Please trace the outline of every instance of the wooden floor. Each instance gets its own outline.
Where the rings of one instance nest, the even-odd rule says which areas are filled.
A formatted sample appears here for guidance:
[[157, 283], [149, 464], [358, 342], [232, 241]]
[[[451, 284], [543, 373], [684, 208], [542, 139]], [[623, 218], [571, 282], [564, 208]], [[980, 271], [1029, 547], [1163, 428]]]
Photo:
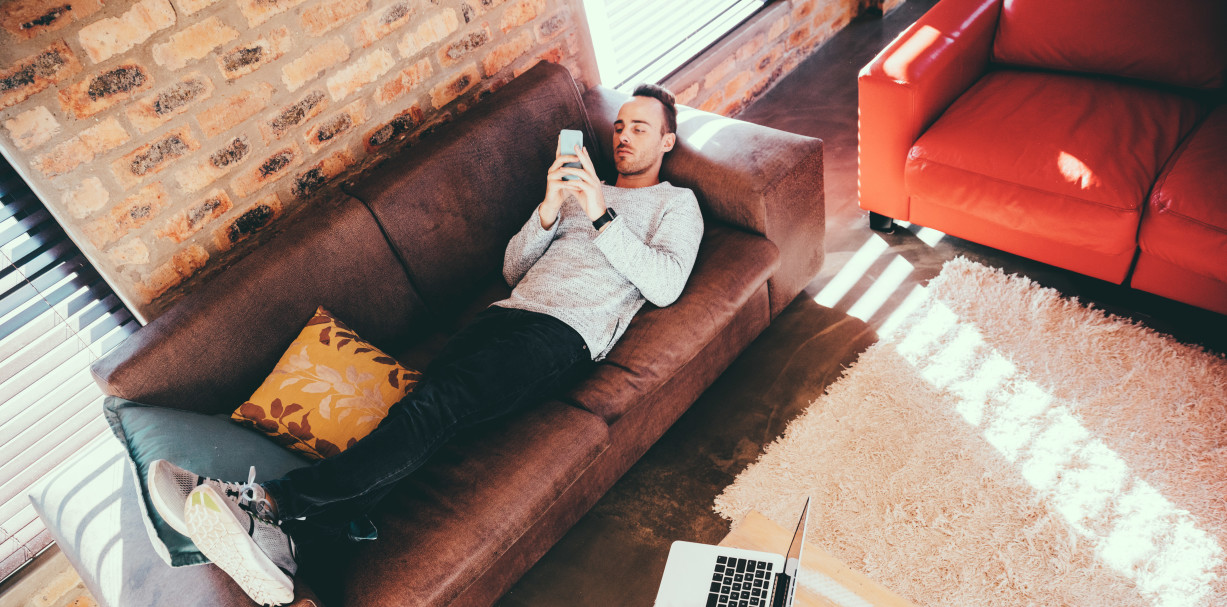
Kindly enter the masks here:
[[814, 399], [876, 339], [876, 332], [913, 290], [935, 277], [944, 262], [960, 255], [1031, 279], [1100, 308], [1218, 352], [1227, 352], [1227, 318], [913, 226], [885, 236], [871, 231], [856, 199], [856, 73], [890, 40], [934, 4], [934, 0], [910, 0], [884, 18], [858, 21], [846, 27], [738, 118], [824, 140], [827, 221], [826, 262], [822, 272], [801, 295], [666, 434], [567, 535], [498, 604], [504, 607], [621, 606], [651, 605], [672, 540], [718, 543], [730, 526], [712, 511], [713, 499]]

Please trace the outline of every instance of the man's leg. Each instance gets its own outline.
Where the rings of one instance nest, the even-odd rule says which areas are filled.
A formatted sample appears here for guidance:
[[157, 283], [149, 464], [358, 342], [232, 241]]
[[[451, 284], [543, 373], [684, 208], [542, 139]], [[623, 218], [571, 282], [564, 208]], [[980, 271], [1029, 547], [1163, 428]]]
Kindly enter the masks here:
[[542, 314], [495, 307], [482, 312], [473, 323], [456, 334], [430, 366], [413, 392], [390, 408], [387, 416], [374, 431], [340, 454], [290, 472], [281, 478], [263, 483], [275, 503], [280, 519], [318, 518], [320, 523], [333, 524], [361, 516], [389, 491], [392, 485], [421, 466], [443, 443], [464, 428], [505, 415], [553, 395], [592, 361], [582, 337], [563, 322]]

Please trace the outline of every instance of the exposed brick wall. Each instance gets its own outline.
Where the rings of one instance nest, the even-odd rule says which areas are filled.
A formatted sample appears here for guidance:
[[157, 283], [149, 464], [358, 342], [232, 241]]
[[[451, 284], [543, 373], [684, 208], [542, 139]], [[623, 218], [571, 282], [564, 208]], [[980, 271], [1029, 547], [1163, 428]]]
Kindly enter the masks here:
[[147, 320], [269, 236], [281, 219], [325, 201], [338, 185], [441, 124], [453, 120], [476, 101], [542, 59], [566, 65], [585, 88], [596, 83], [581, 0], [97, 0], [0, 0], [0, 148], [135, 313]]
[[[864, 0], [781, 0], [768, 6], [753, 18], [663, 83], [675, 92], [679, 103], [731, 117], [737, 115], [750, 103], [772, 87], [781, 77], [790, 72], [806, 57], [847, 24], [864, 8]], [[885, 0], [884, 10], [891, 10], [905, 0]]]
[[[12, 0], [0, 2], [0, 147], [111, 284], [140, 318], [149, 319], [268, 237], [280, 220], [326, 200], [338, 185], [466, 111], [472, 104], [541, 60], [567, 65], [583, 88], [597, 83], [582, 0], [143, 0], [115, 1]], [[890, 11], [904, 0], [778, 0], [665, 82], [685, 104], [732, 117], [867, 7]]]

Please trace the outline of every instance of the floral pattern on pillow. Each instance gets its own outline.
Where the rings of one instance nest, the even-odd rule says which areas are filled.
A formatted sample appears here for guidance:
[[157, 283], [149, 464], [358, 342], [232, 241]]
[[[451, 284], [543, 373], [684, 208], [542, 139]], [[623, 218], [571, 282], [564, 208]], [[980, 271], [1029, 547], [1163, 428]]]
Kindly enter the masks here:
[[234, 421], [264, 433], [285, 447], [316, 459], [328, 457], [347, 449], [375, 428], [386, 415], [389, 407], [411, 392], [420, 377], [420, 372], [406, 368], [361, 338], [321, 306], [257, 391], [230, 416]]

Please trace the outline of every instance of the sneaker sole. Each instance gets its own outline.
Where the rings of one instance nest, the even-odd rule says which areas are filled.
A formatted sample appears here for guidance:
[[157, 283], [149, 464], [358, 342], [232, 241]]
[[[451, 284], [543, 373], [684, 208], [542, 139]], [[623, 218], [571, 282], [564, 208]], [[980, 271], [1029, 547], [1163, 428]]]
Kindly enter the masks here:
[[254, 542], [243, 525], [232, 513], [213, 487], [202, 484], [190, 494], [185, 509], [185, 517], [190, 537], [203, 554], [230, 576], [250, 598], [263, 605], [281, 605], [293, 601], [293, 581], [272, 562]]
[[165, 464], [165, 460], [156, 460], [150, 467], [148, 474], [150, 500], [160, 516], [171, 528], [183, 535], [189, 535], [184, 513], [186, 498], [179, 490], [179, 486], [171, 477], [171, 472], [162, 473], [162, 469]]

